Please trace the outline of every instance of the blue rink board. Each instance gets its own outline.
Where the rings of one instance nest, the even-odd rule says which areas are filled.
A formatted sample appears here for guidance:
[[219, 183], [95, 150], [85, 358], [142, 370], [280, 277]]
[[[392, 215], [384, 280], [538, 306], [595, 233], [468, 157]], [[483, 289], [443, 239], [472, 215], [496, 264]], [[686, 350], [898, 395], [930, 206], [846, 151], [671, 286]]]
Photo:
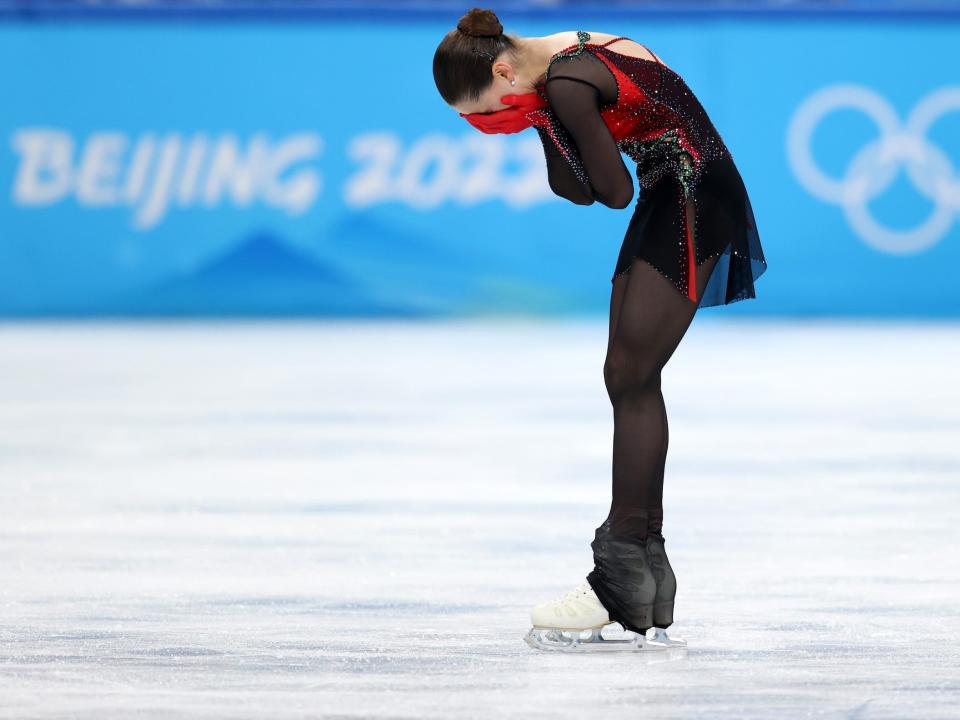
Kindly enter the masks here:
[[[532, 129], [514, 136], [487, 136], [473, 130], [438, 98], [431, 75], [432, 51], [452, 23], [427, 19], [390, 25], [353, 20], [274, 23], [0, 22], [0, 63], [17, 71], [0, 74], [0, 191], [0, 315], [7, 317], [131, 315], [467, 315], [508, 312], [604, 314], [608, 309], [611, 275], [631, 209], [576, 206], [549, 193], [539, 141]], [[960, 296], [952, 271], [960, 265], [960, 80], [953, 58], [960, 32], [957, 20], [869, 21], [593, 17], [580, 22], [521, 16], [506, 31], [535, 36], [575, 28], [626, 34], [645, 43], [684, 77], [706, 107], [731, 150], [749, 190], [770, 269], [757, 282], [757, 297], [707, 314], [960, 317]]]

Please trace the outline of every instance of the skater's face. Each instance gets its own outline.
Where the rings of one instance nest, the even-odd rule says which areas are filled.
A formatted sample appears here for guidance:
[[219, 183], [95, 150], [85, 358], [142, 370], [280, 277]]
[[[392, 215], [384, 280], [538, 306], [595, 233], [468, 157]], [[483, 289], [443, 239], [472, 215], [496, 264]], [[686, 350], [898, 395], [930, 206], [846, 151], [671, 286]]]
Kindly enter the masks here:
[[517, 85], [511, 85], [511, 80], [516, 80], [516, 75], [511, 64], [503, 61], [498, 61], [493, 64], [492, 69], [493, 76], [491, 84], [486, 88], [476, 100], [465, 99], [452, 106], [455, 111], [466, 114], [477, 113], [490, 113], [505, 109], [509, 106], [501, 102], [500, 98], [504, 95], [518, 93]]

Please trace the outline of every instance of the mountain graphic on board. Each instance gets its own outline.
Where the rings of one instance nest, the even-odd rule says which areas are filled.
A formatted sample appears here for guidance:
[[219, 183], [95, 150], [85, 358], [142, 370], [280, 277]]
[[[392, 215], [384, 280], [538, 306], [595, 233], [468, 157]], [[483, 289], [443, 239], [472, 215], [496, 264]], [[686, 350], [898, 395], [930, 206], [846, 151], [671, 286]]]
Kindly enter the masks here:
[[265, 316], [408, 316], [421, 314], [396, 303], [387, 303], [370, 297], [361, 285], [339, 270], [292, 247], [269, 232], [261, 231], [249, 236], [239, 243], [195, 270], [180, 276], [166, 279], [123, 303], [134, 314], [162, 315]]
[[369, 213], [350, 213], [338, 220], [318, 241], [319, 249], [336, 267], [345, 269], [355, 277], [365, 279], [389, 296], [407, 296], [411, 291], [417, 294], [426, 293], [446, 303], [459, 301], [469, 292], [474, 277], [489, 260], [484, 254], [468, 246], [458, 245], [454, 233], [446, 233], [443, 241], [433, 238], [436, 228], [432, 227], [421, 230], [385, 221]]
[[[495, 226], [474, 228], [469, 232], [456, 224], [439, 225], [435, 222], [419, 228], [415, 225], [391, 223], [372, 212], [346, 214], [319, 241], [319, 252], [324, 253], [330, 262], [376, 289], [378, 297], [406, 302], [439, 315], [455, 315], [463, 313], [529, 311], [548, 313], [576, 309], [581, 299], [566, 286], [558, 273], [543, 272], [531, 259], [523, 258], [518, 262], [512, 256], [513, 252], [499, 236], [503, 231]], [[478, 228], [481, 239], [490, 236], [493, 240], [476, 240]]]

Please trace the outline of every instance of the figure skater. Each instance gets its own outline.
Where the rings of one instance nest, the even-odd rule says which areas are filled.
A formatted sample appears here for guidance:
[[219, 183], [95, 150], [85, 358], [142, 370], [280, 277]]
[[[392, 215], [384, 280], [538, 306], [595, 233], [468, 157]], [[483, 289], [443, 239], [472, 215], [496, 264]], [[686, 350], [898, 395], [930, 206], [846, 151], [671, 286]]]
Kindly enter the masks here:
[[[550, 188], [556, 194], [581, 206], [599, 202], [611, 208], [627, 208], [634, 195], [633, 181], [620, 152], [634, 160], [640, 191], [613, 271], [608, 340], [603, 374], [614, 417], [611, 505], [591, 544], [595, 565], [582, 584], [556, 600], [534, 607], [527, 643], [541, 649], [580, 650], [609, 649], [662, 650], [687, 644], [665, 633], [672, 622], [677, 582], [665, 551], [662, 499], [668, 428], [660, 375], [699, 309], [756, 297], [754, 283], [767, 267], [747, 192], [731, 154], [704, 109], [683, 79], [644, 45], [623, 36], [578, 30], [537, 37], [508, 36], [493, 11], [473, 8], [445, 35], [433, 58], [434, 81], [444, 101], [484, 133], [514, 133], [533, 126], [543, 144]], [[605, 639], [600, 631], [613, 621], [629, 632], [620, 640]]]

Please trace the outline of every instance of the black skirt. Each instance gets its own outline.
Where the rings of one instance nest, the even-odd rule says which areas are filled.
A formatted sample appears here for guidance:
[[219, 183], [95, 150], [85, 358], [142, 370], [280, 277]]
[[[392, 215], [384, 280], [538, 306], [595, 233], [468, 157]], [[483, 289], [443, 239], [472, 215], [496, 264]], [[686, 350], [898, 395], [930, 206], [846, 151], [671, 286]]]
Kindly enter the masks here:
[[695, 278], [700, 265], [710, 257], [720, 256], [699, 303], [700, 307], [721, 305], [756, 297], [754, 283], [767, 268], [751, 204], [744, 183], [731, 155], [727, 155], [707, 162], [698, 181], [690, 190], [695, 206], [695, 221], [691, 228], [692, 239], [688, 237], [684, 223], [685, 201], [684, 188], [675, 174], [666, 173], [652, 187], [642, 188], [624, 238], [611, 282], [628, 270], [635, 257], [645, 260], [673, 283], [684, 296], [690, 296], [689, 278]]

